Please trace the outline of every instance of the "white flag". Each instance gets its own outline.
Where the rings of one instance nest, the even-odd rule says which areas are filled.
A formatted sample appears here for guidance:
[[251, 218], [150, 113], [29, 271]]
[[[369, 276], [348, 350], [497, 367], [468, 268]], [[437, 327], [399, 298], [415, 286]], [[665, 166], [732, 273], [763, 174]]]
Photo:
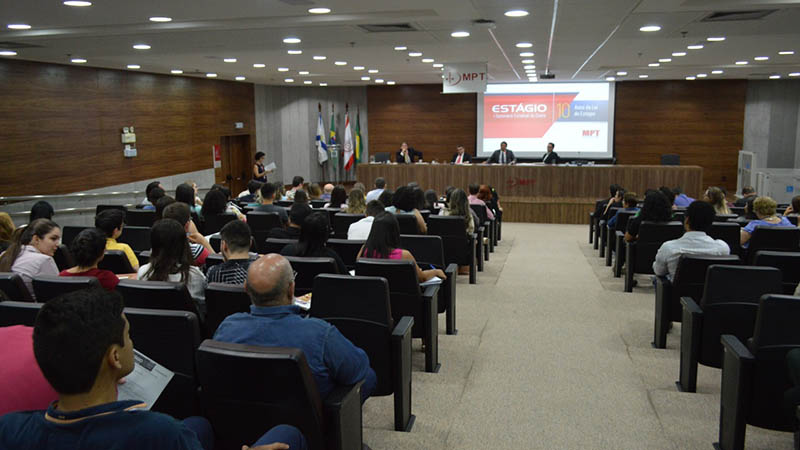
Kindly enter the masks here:
[[345, 117], [345, 125], [344, 148], [344, 152], [345, 170], [350, 170], [354, 163], [354, 153], [353, 138], [351, 130], [349, 116], [348, 112]]
[[328, 159], [327, 145], [324, 138], [325, 132], [322, 117], [320, 111], [318, 119], [318, 123], [316, 135], [316, 145], [318, 153], [318, 161], [321, 166]]

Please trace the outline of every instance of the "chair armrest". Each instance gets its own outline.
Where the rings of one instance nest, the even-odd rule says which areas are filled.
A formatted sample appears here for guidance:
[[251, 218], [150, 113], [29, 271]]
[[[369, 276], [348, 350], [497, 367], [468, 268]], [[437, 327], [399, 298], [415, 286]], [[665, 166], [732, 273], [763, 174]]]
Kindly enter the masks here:
[[412, 329], [414, 321], [412, 316], [403, 316], [392, 331], [392, 378], [394, 397], [394, 403], [395, 431], [409, 431], [413, 425], [413, 417], [411, 409], [412, 377], [412, 356]]
[[[654, 323], [654, 335], [653, 346], [656, 348], [665, 348], [669, 325], [671, 321], [670, 313], [671, 309], [670, 301], [672, 296], [672, 284], [670, 280], [664, 276], [656, 276], [655, 302]], [[630, 271], [630, 266], [631, 260], [627, 260]]]
[[752, 382], [755, 366], [755, 358], [743, 343], [733, 335], [726, 334], [721, 336], [721, 342], [724, 350], [721, 383], [720, 408], [719, 448], [728, 449], [744, 448], [745, 440], [746, 419], [752, 394]]
[[438, 293], [438, 291], [441, 285], [439, 284], [435, 284], [437, 285], [431, 285], [425, 286], [423, 291], [422, 294], [423, 298], [428, 299], [435, 297]]
[[738, 360], [745, 362], [754, 362], [755, 358], [750, 351], [736, 336], [726, 334], [721, 336], [721, 343], [727, 355], [728, 352]]
[[683, 307], [684, 312], [687, 312], [693, 315], [702, 315], [703, 311], [695, 301], [690, 297], [681, 297], [680, 300], [681, 304]]
[[703, 311], [691, 297], [681, 297], [680, 301], [683, 307], [682, 312], [682, 320], [680, 342], [680, 359], [679, 380], [677, 384], [679, 389], [685, 392], [696, 392], [697, 376], [697, 369], [701, 351], [701, 344], [703, 321]]
[[392, 340], [401, 340], [410, 339], [411, 333], [410, 335], [414, 322], [413, 317], [409, 316], [403, 316], [400, 321], [399, 320], [392, 332]]
[[450, 263], [444, 270], [445, 274], [450, 278], [451, 274], [457, 274], [458, 270], [458, 265], [454, 263]]
[[361, 391], [363, 380], [351, 386], [338, 386], [324, 399], [323, 406], [326, 417], [326, 440], [331, 443], [331, 448], [337, 450], [358, 449], [362, 448], [362, 418]]

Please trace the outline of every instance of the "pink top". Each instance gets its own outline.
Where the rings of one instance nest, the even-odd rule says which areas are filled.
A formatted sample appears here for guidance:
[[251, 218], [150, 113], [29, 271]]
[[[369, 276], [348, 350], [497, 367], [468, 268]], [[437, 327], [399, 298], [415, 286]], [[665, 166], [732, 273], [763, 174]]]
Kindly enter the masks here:
[[0, 415], [15, 411], [46, 409], [51, 402], [57, 399], [58, 395], [45, 379], [34, 357], [32, 338], [33, 328], [20, 325], [6, 327], [0, 327], [0, 355], [3, 355], [3, 362], [0, 366]]
[[494, 220], [494, 215], [492, 211], [488, 207], [483, 200], [481, 200], [475, 195], [469, 195], [468, 197], [468, 201], [470, 205], [480, 205], [485, 207], [488, 219], [490, 220]]
[[402, 259], [402, 249], [398, 248], [396, 248], [391, 251], [389, 255], [385, 258], [381, 255], [380, 255], [375, 252], [372, 253], [372, 255], [366, 255], [366, 251], [365, 253], [365, 257], [370, 257], [380, 259], [395, 259], [399, 260]]

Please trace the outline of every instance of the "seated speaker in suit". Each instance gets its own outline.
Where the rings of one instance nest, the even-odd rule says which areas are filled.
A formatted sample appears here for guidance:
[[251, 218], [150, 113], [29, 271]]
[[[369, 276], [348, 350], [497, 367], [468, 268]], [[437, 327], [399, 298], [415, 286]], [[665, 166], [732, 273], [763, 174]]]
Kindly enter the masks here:
[[486, 164], [493, 163], [496, 164], [512, 164], [516, 163], [516, 159], [513, 152], [507, 149], [507, 144], [504, 140], [500, 145], [500, 149], [494, 151], [492, 155], [483, 163]]
[[396, 154], [396, 162], [409, 164], [417, 162], [422, 160], [423, 156], [422, 152], [416, 151], [413, 147], [409, 147], [407, 143], [403, 142], [400, 149]]
[[454, 154], [452, 158], [451, 163], [457, 164], [470, 163], [471, 161], [471, 155], [465, 152], [465, 148], [459, 144], [457, 147], [457, 153]]
[[554, 145], [552, 142], [547, 144], [547, 150], [543, 157], [543, 162], [546, 164], [557, 164], [561, 161], [557, 153], [553, 151]]

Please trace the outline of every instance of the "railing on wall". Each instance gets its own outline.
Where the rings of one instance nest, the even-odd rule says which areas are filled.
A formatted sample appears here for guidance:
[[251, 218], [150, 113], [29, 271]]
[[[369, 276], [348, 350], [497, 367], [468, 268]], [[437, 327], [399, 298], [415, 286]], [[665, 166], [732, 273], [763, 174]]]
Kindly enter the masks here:
[[134, 191], [120, 192], [114, 191], [116, 192], [96, 193], [87, 193], [65, 194], [43, 195], [19, 196], [5, 196], [7, 197], [0, 196], [0, 205], [5, 205], [25, 201], [40, 200], [44, 200], [57, 198], [68, 199], [78, 199], [100, 197], [130, 195], [137, 195], [144, 194], [144, 191]]

